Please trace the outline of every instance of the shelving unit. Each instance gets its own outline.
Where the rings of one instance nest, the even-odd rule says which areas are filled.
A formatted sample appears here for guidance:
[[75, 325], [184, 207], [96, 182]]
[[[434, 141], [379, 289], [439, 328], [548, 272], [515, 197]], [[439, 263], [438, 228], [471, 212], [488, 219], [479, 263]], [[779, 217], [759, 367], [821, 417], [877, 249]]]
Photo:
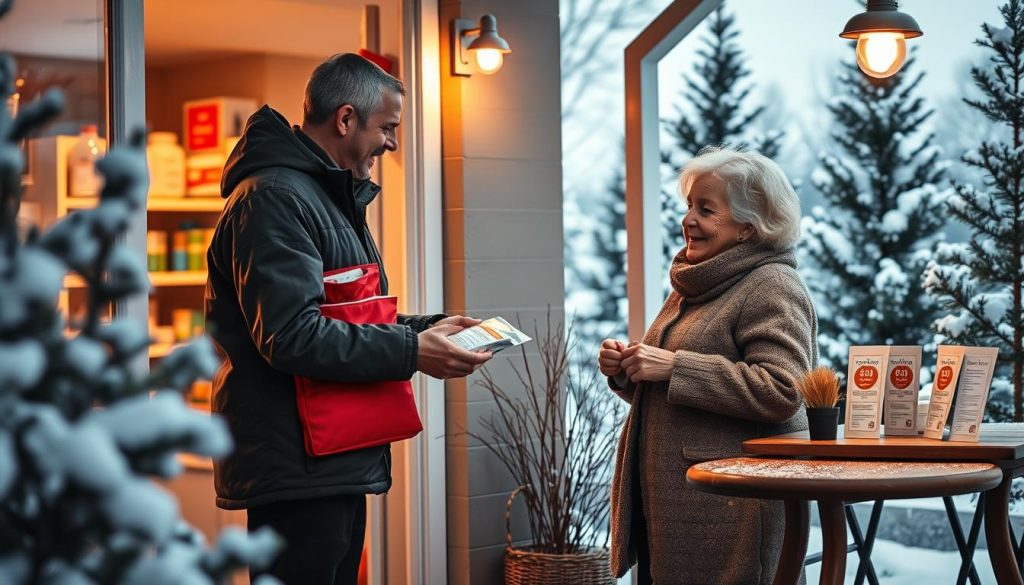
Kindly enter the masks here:
[[[72, 211], [96, 208], [100, 197], [72, 197], [68, 195], [68, 153], [78, 140], [78, 136], [52, 136], [29, 140], [28, 150], [32, 180], [26, 184], [25, 199], [35, 212], [31, 220], [43, 226], [50, 225]], [[151, 298], [156, 299], [157, 312], [150, 319], [165, 326], [170, 323], [174, 312], [180, 309], [201, 311], [208, 271], [199, 270], [150, 272]], [[212, 228], [224, 206], [224, 200], [219, 197], [150, 197], [147, 202], [147, 224], [149, 228], [168, 232], [168, 237], [186, 221], [204, 229]], [[79, 275], [68, 275], [64, 282], [65, 288], [60, 297], [60, 307], [69, 315], [74, 315], [83, 308], [86, 298], [85, 282]], [[184, 342], [176, 338], [173, 343], [164, 342], [150, 346], [149, 355], [152, 366]], [[105, 142], [101, 140], [101, 147], [105, 148]]]
[[[147, 202], [147, 211], [152, 212], [170, 212], [201, 213], [220, 212], [224, 205], [224, 200], [218, 197], [183, 197], [181, 198], [149, 198]], [[94, 208], [98, 203], [98, 198], [92, 197], [75, 197], [67, 199], [67, 210]]]
[[[207, 278], [207, 273], [204, 269], [197, 271], [172, 271], [150, 272], [149, 276], [151, 284], [155, 287], [196, 286], [205, 286]], [[69, 289], [83, 288], [85, 284], [84, 280], [77, 275], [68, 275], [65, 279], [65, 287]]]

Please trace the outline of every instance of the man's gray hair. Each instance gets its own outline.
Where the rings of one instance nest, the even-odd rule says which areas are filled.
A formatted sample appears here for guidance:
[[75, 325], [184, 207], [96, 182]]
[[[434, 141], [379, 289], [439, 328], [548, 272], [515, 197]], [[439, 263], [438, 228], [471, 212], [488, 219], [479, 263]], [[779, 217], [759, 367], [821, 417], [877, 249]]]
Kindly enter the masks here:
[[710, 174], [723, 181], [732, 216], [739, 223], [750, 224], [754, 227], [757, 239], [775, 249], [787, 249], [793, 247], [800, 238], [800, 219], [801, 215], [799, 199], [782, 169], [772, 160], [756, 151], [738, 149], [722, 146], [710, 146], [704, 148], [684, 166], [680, 178], [680, 188], [684, 197], [698, 178]]
[[398, 79], [387, 73], [377, 65], [356, 54], [346, 53], [332, 56], [314, 70], [306, 86], [304, 105], [304, 123], [319, 124], [326, 122], [344, 105], [351, 105], [357, 114], [360, 127], [381, 106], [383, 91], [389, 91], [405, 96], [404, 84]]

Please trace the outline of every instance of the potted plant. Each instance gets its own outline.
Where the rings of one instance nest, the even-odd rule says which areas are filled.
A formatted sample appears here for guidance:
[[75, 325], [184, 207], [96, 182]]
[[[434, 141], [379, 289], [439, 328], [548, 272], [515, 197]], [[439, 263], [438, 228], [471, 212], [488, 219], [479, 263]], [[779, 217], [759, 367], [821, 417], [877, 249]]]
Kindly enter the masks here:
[[[571, 332], [560, 322], [554, 324], [549, 311], [545, 332], [534, 326], [542, 371], [534, 371], [523, 346], [516, 392], [498, 383], [485, 368], [479, 383], [493, 395], [498, 411], [482, 424], [491, 434], [490, 438], [468, 433], [486, 445], [509, 471], [519, 485], [509, 497], [505, 514], [508, 544], [505, 557], [505, 585], [584, 584], [614, 585], [608, 548], [609, 489], [619, 429], [625, 414], [625, 404], [609, 390], [590, 360], [571, 360], [579, 354]], [[521, 495], [525, 503], [532, 542], [526, 547], [514, 548], [510, 518], [512, 502]]]
[[839, 412], [838, 403], [840, 396], [839, 388], [840, 384], [838, 377], [832, 368], [824, 367], [818, 367], [804, 374], [799, 384], [799, 389], [804, 399], [809, 426], [809, 435], [811, 440], [836, 440]]

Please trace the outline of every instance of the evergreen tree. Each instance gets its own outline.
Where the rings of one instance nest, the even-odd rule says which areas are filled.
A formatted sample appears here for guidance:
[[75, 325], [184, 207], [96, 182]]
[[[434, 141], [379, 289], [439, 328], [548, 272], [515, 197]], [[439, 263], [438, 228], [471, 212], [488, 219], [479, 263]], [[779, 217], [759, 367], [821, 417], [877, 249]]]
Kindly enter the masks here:
[[764, 112], [765, 105], [749, 108], [746, 104], [754, 86], [743, 81], [752, 74], [745, 64], [746, 58], [737, 41], [739, 36], [734, 15], [727, 13], [721, 5], [707, 19], [707, 34], [701, 38], [703, 45], [696, 51], [701, 59], [695, 66], [693, 75], [684, 75], [685, 88], [679, 95], [680, 104], [676, 106], [677, 119], [664, 121], [665, 129], [672, 142], [668, 151], [663, 153], [666, 189], [662, 191], [663, 255], [669, 262], [683, 245], [680, 223], [686, 207], [677, 192], [678, 170], [705, 146], [716, 145], [750, 146], [772, 159], [778, 154], [783, 135], [779, 130], [760, 135], [752, 130], [753, 125]]
[[928, 344], [932, 338], [928, 325], [936, 315], [937, 305], [918, 288], [930, 254], [944, 220], [941, 205], [947, 194], [940, 188], [948, 165], [940, 159], [941, 149], [934, 145], [934, 135], [923, 127], [933, 112], [916, 93], [923, 74], [913, 75], [914, 61], [912, 57], [900, 73], [884, 80], [863, 75], [853, 62], [845, 62], [838, 78], [840, 94], [827, 105], [837, 128], [830, 136], [839, 154], [820, 155], [820, 165], [812, 175], [812, 182], [830, 206], [826, 209], [817, 206], [804, 220], [803, 273], [817, 301], [819, 324], [819, 347], [822, 359], [842, 371], [846, 365], [849, 345]]
[[982, 97], [963, 101], [982, 114], [997, 127], [976, 149], [960, 159], [968, 167], [983, 174], [985, 184], [978, 186], [958, 182], [947, 206], [948, 212], [972, 231], [970, 242], [963, 244], [946, 244], [938, 246], [935, 260], [930, 263], [924, 287], [951, 312], [934, 322], [939, 342], [998, 347], [999, 359], [988, 406], [990, 419], [1024, 421], [1024, 308], [1022, 302], [1024, 243], [1024, 3], [1020, 0], [1009, 0], [1000, 9], [1006, 27], [982, 26], [982, 36], [976, 43], [989, 51], [989, 67], [972, 67], [971, 76]]
[[578, 351], [573, 354], [573, 359], [590, 360], [596, 359], [596, 351], [602, 340], [612, 336], [624, 336], [626, 331], [625, 210], [625, 183], [623, 165], [617, 165], [607, 191], [597, 193], [587, 209], [579, 209], [565, 216], [573, 220], [567, 223], [566, 246], [575, 251], [575, 262], [566, 262], [567, 308], [573, 321], [573, 333], [578, 336]]
[[[245, 563], [262, 564], [280, 548], [279, 538], [270, 531], [247, 535], [240, 530], [224, 533], [214, 548], [207, 549], [199, 532], [181, 521], [176, 500], [151, 479], [168, 478], [181, 471], [176, 455], [181, 451], [220, 457], [230, 449], [230, 435], [221, 420], [188, 408], [181, 393], [197, 378], [210, 376], [217, 363], [211, 344], [205, 339], [172, 352], [152, 374], [138, 374], [130, 365], [148, 351], [145, 326], [122, 319], [107, 319], [107, 306], [148, 291], [146, 267], [118, 241], [128, 227], [132, 214], [145, 212], [147, 176], [143, 134], [135, 135], [129, 148], [115, 148], [97, 166], [105, 181], [98, 207], [69, 214], [48, 231], [19, 234], [16, 223], [23, 158], [17, 143], [58, 114], [62, 106], [61, 93], [53, 91], [25, 106], [12, 121], [5, 107], [0, 113], [0, 478], [0, 583], [15, 585], [45, 583], [106, 584], [221, 583]], [[68, 320], [55, 308], [67, 272], [78, 273], [87, 282], [88, 312], [81, 322]], [[12, 95], [15, 69], [13, 59], [3, 53], [0, 57], [0, 96]], [[10, 0], [0, 2], [0, 18], [10, 7]]]

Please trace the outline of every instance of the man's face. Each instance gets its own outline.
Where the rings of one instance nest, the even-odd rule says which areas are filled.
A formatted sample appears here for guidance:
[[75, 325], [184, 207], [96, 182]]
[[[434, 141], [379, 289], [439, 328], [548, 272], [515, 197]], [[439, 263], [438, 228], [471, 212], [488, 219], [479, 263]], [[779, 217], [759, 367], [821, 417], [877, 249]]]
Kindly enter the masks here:
[[384, 152], [397, 150], [397, 128], [400, 123], [403, 100], [400, 94], [385, 90], [379, 108], [364, 120], [360, 120], [355, 113], [346, 121], [343, 116], [338, 123], [342, 142], [339, 146], [337, 163], [343, 168], [348, 168], [356, 179], [369, 179], [372, 168]]

